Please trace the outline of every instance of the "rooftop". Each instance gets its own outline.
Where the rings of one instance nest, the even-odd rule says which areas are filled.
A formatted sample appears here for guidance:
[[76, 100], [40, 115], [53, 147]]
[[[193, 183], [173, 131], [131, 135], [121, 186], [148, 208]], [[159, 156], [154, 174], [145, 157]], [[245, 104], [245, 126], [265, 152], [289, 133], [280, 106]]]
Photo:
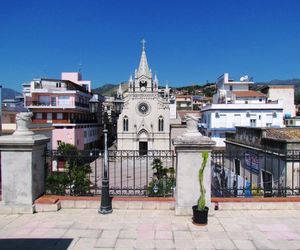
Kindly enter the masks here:
[[260, 92], [255, 91], [251, 91], [252, 90], [248, 91], [231, 91], [238, 97], [266, 97], [266, 95]]
[[266, 128], [266, 137], [271, 138], [283, 140], [300, 140], [300, 129], [298, 128]]

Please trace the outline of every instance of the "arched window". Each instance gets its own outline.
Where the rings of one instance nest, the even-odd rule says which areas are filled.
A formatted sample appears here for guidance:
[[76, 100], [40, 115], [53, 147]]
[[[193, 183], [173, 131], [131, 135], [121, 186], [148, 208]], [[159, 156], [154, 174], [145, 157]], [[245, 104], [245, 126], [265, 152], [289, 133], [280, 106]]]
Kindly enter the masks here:
[[158, 131], [164, 131], [164, 120], [162, 116], [160, 116], [158, 120]]
[[147, 81], [143, 80], [141, 80], [140, 83], [140, 88], [144, 87], [147, 88]]
[[123, 131], [128, 131], [128, 118], [126, 115], [123, 119]]

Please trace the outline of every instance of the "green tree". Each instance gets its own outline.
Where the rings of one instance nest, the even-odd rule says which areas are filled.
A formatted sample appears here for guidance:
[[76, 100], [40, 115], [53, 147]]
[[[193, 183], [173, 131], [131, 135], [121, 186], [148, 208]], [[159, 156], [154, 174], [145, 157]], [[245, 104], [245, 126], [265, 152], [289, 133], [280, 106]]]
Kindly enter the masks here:
[[58, 148], [57, 153], [57, 162], [64, 162], [64, 171], [59, 172], [55, 172], [49, 173], [46, 179], [46, 185], [47, 191], [52, 194], [56, 194], [61, 195], [65, 194], [68, 187], [70, 191], [70, 195], [82, 195], [88, 193], [90, 185], [89, 174], [92, 172], [89, 164], [85, 163], [86, 158], [81, 152], [77, 150], [76, 146], [69, 144], [65, 143], [61, 143]]

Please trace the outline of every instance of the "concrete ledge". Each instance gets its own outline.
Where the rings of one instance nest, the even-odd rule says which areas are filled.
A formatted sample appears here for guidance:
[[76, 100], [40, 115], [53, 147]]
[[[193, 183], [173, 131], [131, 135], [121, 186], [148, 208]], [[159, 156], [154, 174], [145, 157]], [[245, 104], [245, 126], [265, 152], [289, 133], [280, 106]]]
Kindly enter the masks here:
[[242, 203], [260, 202], [264, 203], [269, 202], [300, 202], [300, 197], [251, 197], [247, 198], [241, 197], [225, 197], [212, 197], [211, 200], [212, 202], [227, 203], [227, 202]]
[[[299, 210], [300, 208], [300, 203], [294, 202], [244, 202], [245, 203], [239, 202], [218, 202], [218, 210]], [[216, 203], [213, 203], [213, 209], [216, 205]]]
[[39, 203], [35, 204], [35, 211], [38, 212], [55, 212], [61, 209], [61, 202], [58, 200], [57, 202], [53, 204]]
[[0, 204], [0, 214], [33, 214], [35, 211], [35, 205], [10, 205]]
[[[56, 202], [59, 202], [59, 207], [56, 211], [60, 209], [76, 208], [81, 209], [96, 209], [100, 207], [101, 197], [97, 196], [88, 197], [78, 196], [51, 196], [45, 195], [34, 201], [37, 206], [37, 212], [48, 211], [53, 211], [57, 208], [55, 206]], [[138, 209], [169, 210], [174, 210], [175, 206], [175, 199], [169, 197], [165, 198], [159, 197], [113, 197], [112, 201], [112, 205], [113, 209]]]

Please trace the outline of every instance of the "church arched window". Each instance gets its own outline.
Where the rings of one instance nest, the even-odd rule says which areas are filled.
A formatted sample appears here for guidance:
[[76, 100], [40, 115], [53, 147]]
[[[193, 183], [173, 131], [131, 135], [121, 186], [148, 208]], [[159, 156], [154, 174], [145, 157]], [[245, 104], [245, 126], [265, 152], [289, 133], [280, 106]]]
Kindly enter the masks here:
[[126, 115], [123, 119], [123, 131], [128, 131], [128, 118]]
[[164, 131], [164, 120], [162, 116], [160, 116], [158, 120], [158, 130], [160, 131]]
[[143, 80], [141, 80], [140, 83], [140, 89], [142, 90], [146, 90], [147, 88], [147, 81]]

